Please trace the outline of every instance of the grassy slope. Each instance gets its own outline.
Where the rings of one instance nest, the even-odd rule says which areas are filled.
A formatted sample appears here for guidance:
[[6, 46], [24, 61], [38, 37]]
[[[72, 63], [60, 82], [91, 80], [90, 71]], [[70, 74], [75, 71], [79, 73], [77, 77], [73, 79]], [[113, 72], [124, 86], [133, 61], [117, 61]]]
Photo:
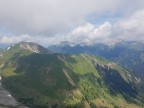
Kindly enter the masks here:
[[[101, 59], [101, 58], [89, 56], [84, 54], [80, 55], [74, 55], [52, 54], [31, 54], [31, 52], [22, 49], [17, 46], [12, 46], [14, 47], [5, 52], [5, 54], [1, 60], [6, 64], [1, 69], [1, 73], [3, 76], [3, 82], [4, 86], [8, 89], [17, 100], [27, 105], [32, 106], [38, 106], [38, 108], [45, 106], [53, 106], [53, 107], [57, 106], [60, 108], [69, 107], [67, 108], [74, 107], [89, 108], [91, 105], [91, 108], [100, 107], [114, 107], [118, 106], [118, 107], [122, 106], [122, 107], [126, 106], [130, 108], [131, 105], [134, 107], [138, 107], [136, 104], [130, 104], [126, 99], [133, 101], [133, 98], [129, 97], [125, 97], [123, 89], [120, 91], [114, 86], [113, 91], [114, 92], [112, 95], [109, 86], [105, 81], [108, 81], [114, 85], [117, 84], [118, 83], [112, 83], [113, 80], [106, 80], [105, 74], [102, 74], [99, 69], [95, 66], [95, 62], [92, 62], [92, 60], [96, 60], [99, 64], [106, 65], [111, 62], [109, 62]], [[111, 66], [117, 71], [113, 71], [123, 78], [122, 80], [127, 87], [129, 82], [129, 77], [125, 73], [125, 71], [119, 68], [115, 65]], [[112, 71], [104, 70], [103, 71], [110, 72]]]

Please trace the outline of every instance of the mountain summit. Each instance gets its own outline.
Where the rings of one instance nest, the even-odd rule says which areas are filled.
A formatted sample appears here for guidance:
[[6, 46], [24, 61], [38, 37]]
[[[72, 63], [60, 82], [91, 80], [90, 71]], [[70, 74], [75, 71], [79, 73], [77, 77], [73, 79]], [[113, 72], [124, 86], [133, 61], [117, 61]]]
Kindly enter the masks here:
[[45, 48], [37, 43], [33, 42], [23, 42], [19, 43], [21, 48], [27, 49], [35, 53], [51, 53], [51, 51]]

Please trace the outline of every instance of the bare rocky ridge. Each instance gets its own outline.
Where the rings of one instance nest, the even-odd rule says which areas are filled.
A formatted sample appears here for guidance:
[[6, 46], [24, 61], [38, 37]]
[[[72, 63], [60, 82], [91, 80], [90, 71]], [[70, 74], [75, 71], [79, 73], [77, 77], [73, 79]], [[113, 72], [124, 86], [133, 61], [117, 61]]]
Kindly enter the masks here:
[[13, 98], [9, 92], [2, 87], [1, 81], [2, 79], [0, 75], [0, 108], [26, 108], [28, 107], [20, 106], [17, 101]]
[[27, 49], [35, 53], [44, 53], [45, 54], [52, 53], [52, 52], [40, 45], [36, 43], [32, 42], [21, 42], [20, 45], [21, 48]]

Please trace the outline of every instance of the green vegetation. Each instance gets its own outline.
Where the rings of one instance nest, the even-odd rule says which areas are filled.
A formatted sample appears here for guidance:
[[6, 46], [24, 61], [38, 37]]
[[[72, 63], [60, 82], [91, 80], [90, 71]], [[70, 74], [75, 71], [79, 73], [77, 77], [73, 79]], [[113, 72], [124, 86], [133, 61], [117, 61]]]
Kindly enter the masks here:
[[99, 57], [91, 56], [85, 54], [77, 55], [53, 54], [47, 54], [33, 53], [26, 49], [20, 48], [19, 43], [18, 45], [13, 46], [8, 50], [5, 51], [1, 59], [1, 64], [5, 64], [0, 68], [0, 73], [3, 78], [3, 83], [4, 87], [10, 91], [12, 95], [16, 98], [16, 100], [25, 105], [36, 108], [49, 108], [50, 106], [53, 108], [103, 108], [105, 107], [112, 108], [122, 107], [131, 108], [132, 105], [136, 108], [142, 107], [143, 105], [141, 101], [143, 97], [140, 97], [139, 92], [136, 88], [138, 86], [134, 82], [133, 77], [126, 71], [115, 64], [111, 62], [105, 60]]

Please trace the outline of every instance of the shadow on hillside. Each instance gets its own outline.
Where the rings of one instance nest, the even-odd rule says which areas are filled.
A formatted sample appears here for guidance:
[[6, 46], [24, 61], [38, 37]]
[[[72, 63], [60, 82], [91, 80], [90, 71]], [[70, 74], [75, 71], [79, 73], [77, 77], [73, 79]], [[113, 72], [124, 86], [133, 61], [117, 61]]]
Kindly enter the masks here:
[[102, 76], [105, 83], [111, 94], [111, 95], [115, 95], [119, 93], [120, 93], [124, 96], [126, 100], [131, 101], [132, 101], [131, 98], [132, 96], [132, 98], [136, 98], [138, 94], [135, 87], [131, 84], [125, 81], [125, 80], [120, 74], [117, 70], [109, 68], [110, 69], [100, 66], [101, 65], [96, 65], [96, 69], [98, 70], [100, 75]]
[[[13, 63], [10, 64], [15, 68], [14, 72], [18, 75], [4, 78], [4, 84], [5, 86], [12, 94], [18, 101], [26, 105], [30, 106], [34, 106], [35, 103], [38, 99], [41, 105], [45, 100], [41, 98], [43, 97], [49, 97], [50, 101], [63, 100], [64, 100], [68, 94], [71, 90], [75, 89], [76, 88], [69, 83], [67, 78], [63, 71], [63, 68], [67, 68], [68, 72], [68, 73], [72, 78], [76, 84], [79, 82], [79, 77], [71, 70], [66, 67], [65, 63], [58, 58], [58, 55], [61, 56], [63, 55], [61, 54], [33, 54], [29, 55], [21, 56], [17, 53], [9, 60]], [[73, 59], [69, 56], [68, 60], [72, 61], [70, 62], [75, 62], [74, 59]], [[37, 106], [39, 107], [37, 108], [45, 108], [43, 107]]]
[[[98, 83], [99, 85], [96, 86], [102, 87], [104, 81], [104, 84], [108, 89], [110, 91], [111, 95], [116, 95], [119, 93], [123, 95], [126, 99], [127, 100], [131, 101], [131, 97], [135, 98], [138, 94], [134, 87], [133, 86], [125, 81], [122, 77], [117, 70], [105, 68], [98, 65], [96, 65], [96, 69], [97, 69], [102, 78], [103, 79], [98, 79], [93, 73], [89, 73], [82, 75], [78, 75], [67, 67], [65, 63], [67, 59], [67, 61], [73, 63], [77, 62], [76, 60], [68, 55], [65, 55], [66, 59], [64, 58], [63, 54], [33, 54], [25, 56], [22, 56], [17, 59], [15, 59], [19, 56], [19, 54], [15, 54], [11, 60], [12, 61], [16, 60], [16, 61], [13, 65], [14, 68], [15, 66], [15, 73], [19, 75], [9, 77], [4, 80], [5, 82], [5, 86], [13, 93], [14, 97], [15, 97], [21, 101], [30, 106], [33, 106], [33, 99], [37, 99], [37, 100], [41, 99], [41, 95], [47, 96], [52, 99], [55, 99], [64, 100], [65, 96], [61, 98], [61, 94], [66, 94], [66, 92], [75, 89], [68, 81], [68, 80], [63, 71], [63, 68], [66, 68], [68, 70], [68, 74], [69, 74], [76, 84], [76, 87], [78, 83], [79, 85], [80, 78], [87, 79], [89, 83], [90, 81], [95, 87], [96, 85], [94, 84]], [[84, 85], [86, 90], [90, 94], [94, 97], [97, 91], [93, 88], [91, 88], [91, 85]], [[87, 89], [88, 86], [91, 89], [92, 93], [90, 93]], [[58, 56], [62, 56], [60, 60]], [[30, 100], [31, 102], [28, 101]]]

